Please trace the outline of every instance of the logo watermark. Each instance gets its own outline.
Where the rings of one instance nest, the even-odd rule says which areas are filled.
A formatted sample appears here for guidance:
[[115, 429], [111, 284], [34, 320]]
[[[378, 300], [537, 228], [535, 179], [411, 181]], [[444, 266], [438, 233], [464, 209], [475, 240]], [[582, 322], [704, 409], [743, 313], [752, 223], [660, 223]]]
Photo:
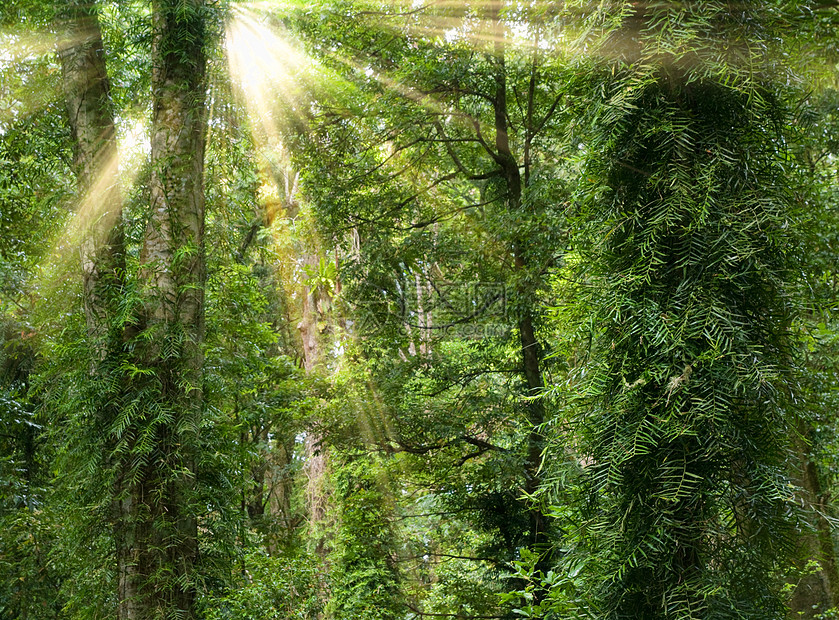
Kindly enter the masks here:
[[363, 304], [356, 308], [356, 328], [360, 334], [370, 334], [395, 329], [414, 339], [425, 340], [454, 339], [484, 339], [506, 337], [510, 331], [510, 323], [508, 319], [508, 289], [505, 283], [480, 281], [459, 283], [423, 281], [398, 283], [392, 290], [384, 291], [380, 301]]

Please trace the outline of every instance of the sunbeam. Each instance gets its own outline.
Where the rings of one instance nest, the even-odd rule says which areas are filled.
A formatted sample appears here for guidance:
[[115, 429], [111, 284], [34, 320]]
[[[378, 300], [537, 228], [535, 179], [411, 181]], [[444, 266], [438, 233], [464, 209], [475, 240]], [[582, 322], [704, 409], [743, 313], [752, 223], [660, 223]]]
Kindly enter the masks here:
[[12, 65], [56, 53], [61, 48], [84, 43], [88, 36], [82, 33], [64, 33], [60, 35], [43, 31], [27, 31], [23, 32], [6, 29], [1, 29], [0, 34], [0, 68], [4, 65]]
[[236, 6], [226, 28], [225, 47], [230, 74], [240, 93], [253, 127], [262, 130], [254, 136], [261, 147], [277, 145], [281, 142], [282, 127], [291, 122], [306, 125], [305, 114], [302, 108], [306, 105], [306, 85], [315, 62], [297, 49], [283, 33], [260, 22], [256, 13], [244, 6]]
[[122, 189], [133, 185], [142, 166], [134, 165], [136, 159], [149, 149], [149, 136], [145, 118], [131, 121], [119, 142], [119, 148], [114, 150], [114, 154], [97, 166], [99, 173], [90, 186], [78, 199], [76, 209], [68, 219], [63, 230], [56, 238], [34, 283], [34, 289], [41, 291], [41, 297], [46, 298], [66, 281], [66, 272], [76, 264], [76, 257], [84, 263], [93, 255], [97, 241], [117, 224], [122, 210], [123, 199]]
[[[313, 103], [313, 93], [326, 78], [326, 72], [299, 48], [281, 28], [263, 21], [255, 7], [269, 8], [270, 2], [237, 4], [233, 9], [225, 31], [225, 50], [230, 77], [245, 110], [256, 150], [255, 155], [261, 183], [258, 200], [265, 213], [265, 219], [274, 238], [276, 248], [282, 247], [285, 230], [281, 222], [296, 203], [297, 182], [298, 174], [291, 170], [283, 136], [292, 126], [295, 131], [308, 131], [310, 110]], [[278, 179], [276, 169], [283, 169], [284, 180]], [[331, 81], [340, 80], [337, 76], [330, 76]]]
[[[257, 199], [266, 212], [266, 219], [274, 239], [274, 250], [278, 257], [277, 266], [287, 294], [294, 299], [307, 294], [301, 267], [300, 249], [288, 240], [297, 235], [311, 235], [312, 231], [304, 232], [307, 216], [298, 214], [297, 195], [298, 172], [292, 169], [283, 136], [290, 125], [308, 130], [307, 116], [313, 109], [312, 92], [323, 94], [330, 86], [354, 88], [347, 80], [329, 72], [300, 50], [282, 30], [260, 19], [258, 9], [276, 7], [272, 2], [262, 2], [236, 6], [226, 29], [225, 49], [232, 81], [239, 93], [248, 117], [257, 149], [256, 158], [261, 183]], [[381, 443], [393, 433], [387, 412], [372, 384], [367, 386], [364, 400], [353, 399], [352, 406], [362, 434], [370, 443]], [[384, 77], [378, 76], [387, 87], [418, 103], [421, 98], [419, 94]], [[278, 168], [283, 168], [282, 179], [276, 174]], [[347, 66], [354, 72], [365, 68]], [[339, 368], [341, 359], [331, 361]], [[366, 392], [373, 394], [371, 403]]]
[[[99, 39], [96, 32], [66, 29], [57, 33], [33, 30], [19, 31], [5, 29], [0, 31], [0, 97], [0, 134], [7, 125], [30, 117], [52, 104], [61, 100], [64, 95], [60, 81], [52, 78], [62, 72], [57, 59], [67, 50]], [[83, 78], [92, 82], [102, 77], [91, 75]], [[85, 85], [77, 84], [82, 90]], [[43, 66], [36, 70], [39, 63]]]
[[49, 66], [45, 69], [37, 65], [47, 65], [53, 61], [61, 43], [54, 34], [46, 32], [19, 32], [3, 29], [0, 33], [0, 134], [10, 124], [29, 118], [60, 98], [61, 94], [60, 82], [49, 78], [57, 68]]

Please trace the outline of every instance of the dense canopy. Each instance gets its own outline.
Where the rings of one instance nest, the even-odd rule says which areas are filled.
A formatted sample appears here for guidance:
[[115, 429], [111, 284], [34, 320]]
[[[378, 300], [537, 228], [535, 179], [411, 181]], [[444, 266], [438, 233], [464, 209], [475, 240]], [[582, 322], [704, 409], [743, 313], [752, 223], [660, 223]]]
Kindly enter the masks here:
[[5, 0], [0, 15], [0, 619], [418, 620], [423, 619], [771, 620], [839, 617], [836, 519], [839, 383], [839, 273], [839, 7], [832, 1], [611, 0]]

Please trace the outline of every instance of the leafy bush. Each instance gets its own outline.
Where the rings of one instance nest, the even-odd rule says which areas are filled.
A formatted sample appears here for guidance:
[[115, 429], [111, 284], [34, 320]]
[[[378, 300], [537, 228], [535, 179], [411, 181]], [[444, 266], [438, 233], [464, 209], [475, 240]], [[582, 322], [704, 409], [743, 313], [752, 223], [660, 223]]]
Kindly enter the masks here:
[[222, 596], [207, 601], [205, 617], [209, 620], [306, 620], [319, 617], [321, 583], [316, 559], [305, 554], [270, 556], [261, 551], [255, 550], [244, 557], [239, 587]]

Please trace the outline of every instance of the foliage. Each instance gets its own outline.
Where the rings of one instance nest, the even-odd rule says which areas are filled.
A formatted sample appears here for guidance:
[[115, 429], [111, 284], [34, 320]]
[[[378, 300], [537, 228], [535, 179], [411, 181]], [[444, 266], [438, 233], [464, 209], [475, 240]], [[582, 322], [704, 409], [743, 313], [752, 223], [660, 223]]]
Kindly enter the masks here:
[[205, 617], [209, 620], [250, 620], [254, 618], [269, 620], [307, 620], [319, 618], [321, 611], [318, 593], [320, 577], [315, 559], [302, 555], [280, 556], [272, 557], [257, 549], [243, 557], [238, 583], [232, 585], [229, 593], [214, 600], [204, 602], [208, 609]]
[[[767, 18], [758, 11], [750, 22], [729, 14], [720, 4], [689, 16], [666, 7], [617, 14], [605, 45], [627, 30], [639, 28], [638, 47], [591, 75], [594, 98], [587, 117], [591, 125], [579, 202], [587, 231], [581, 247], [588, 272], [584, 302], [591, 306], [594, 341], [593, 359], [583, 383], [590, 405], [579, 421], [590, 496], [581, 527], [588, 545], [578, 553], [591, 554], [590, 613], [600, 618], [781, 618], [784, 610], [771, 575], [777, 561], [792, 544], [792, 497], [784, 473], [791, 419], [787, 407], [794, 361], [790, 324], [794, 311], [792, 279], [797, 218], [791, 157], [783, 145], [787, 111], [781, 89], [748, 74], [760, 70], [750, 56], [718, 60], [701, 45], [710, 31], [734, 37], [741, 27], [749, 32], [745, 52], [768, 54], [757, 31]], [[693, 47], [684, 48], [686, 33], [696, 37]]]
[[[0, 9], [5, 50], [0, 68], [0, 314], [0, 618], [125, 617], [126, 540], [149, 532], [157, 564], [142, 587], [151, 598], [189, 593], [206, 618], [476, 618], [782, 618], [786, 597], [809, 577], [826, 578], [836, 478], [837, 287], [835, 9], [826, 2], [682, 3], [320, 1], [271, 3], [101, 1], [93, 4], [12, 0]], [[154, 164], [141, 138], [123, 167], [125, 264], [101, 280], [108, 333], [91, 333], [84, 310], [84, 240], [74, 226], [73, 134], [61, 106], [61, 73], [47, 32], [65, 32], [55, 13], [80, 6], [99, 15], [108, 66], [118, 136], [142, 118], [160, 124], [162, 76], [171, 92], [207, 99], [188, 119], [209, 136], [193, 198], [207, 202], [191, 240], [181, 224], [171, 229], [171, 268], [181, 280], [168, 297], [150, 282], [145, 244], [156, 223], [155, 192], [182, 190], [173, 152], [157, 158], [169, 141], [154, 137]], [[203, 295], [195, 320], [156, 325], [155, 302], [181, 310]], [[802, 461], [814, 465], [824, 490], [810, 503], [794, 484]], [[825, 556], [808, 565], [815, 533]], [[155, 26], [167, 20], [174, 27], [153, 44]], [[208, 82], [195, 89], [207, 54]]]
[[374, 620], [388, 620], [400, 617], [404, 614], [404, 604], [400, 596], [400, 575], [395, 563], [395, 542], [389, 520], [394, 508], [394, 497], [390, 482], [374, 460], [361, 457], [336, 469], [334, 485], [340, 508], [338, 518], [340, 523], [332, 554], [333, 566], [330, 577], [330, 601], [326, 611], [330, 618], [346, 619], [362, 617]]

